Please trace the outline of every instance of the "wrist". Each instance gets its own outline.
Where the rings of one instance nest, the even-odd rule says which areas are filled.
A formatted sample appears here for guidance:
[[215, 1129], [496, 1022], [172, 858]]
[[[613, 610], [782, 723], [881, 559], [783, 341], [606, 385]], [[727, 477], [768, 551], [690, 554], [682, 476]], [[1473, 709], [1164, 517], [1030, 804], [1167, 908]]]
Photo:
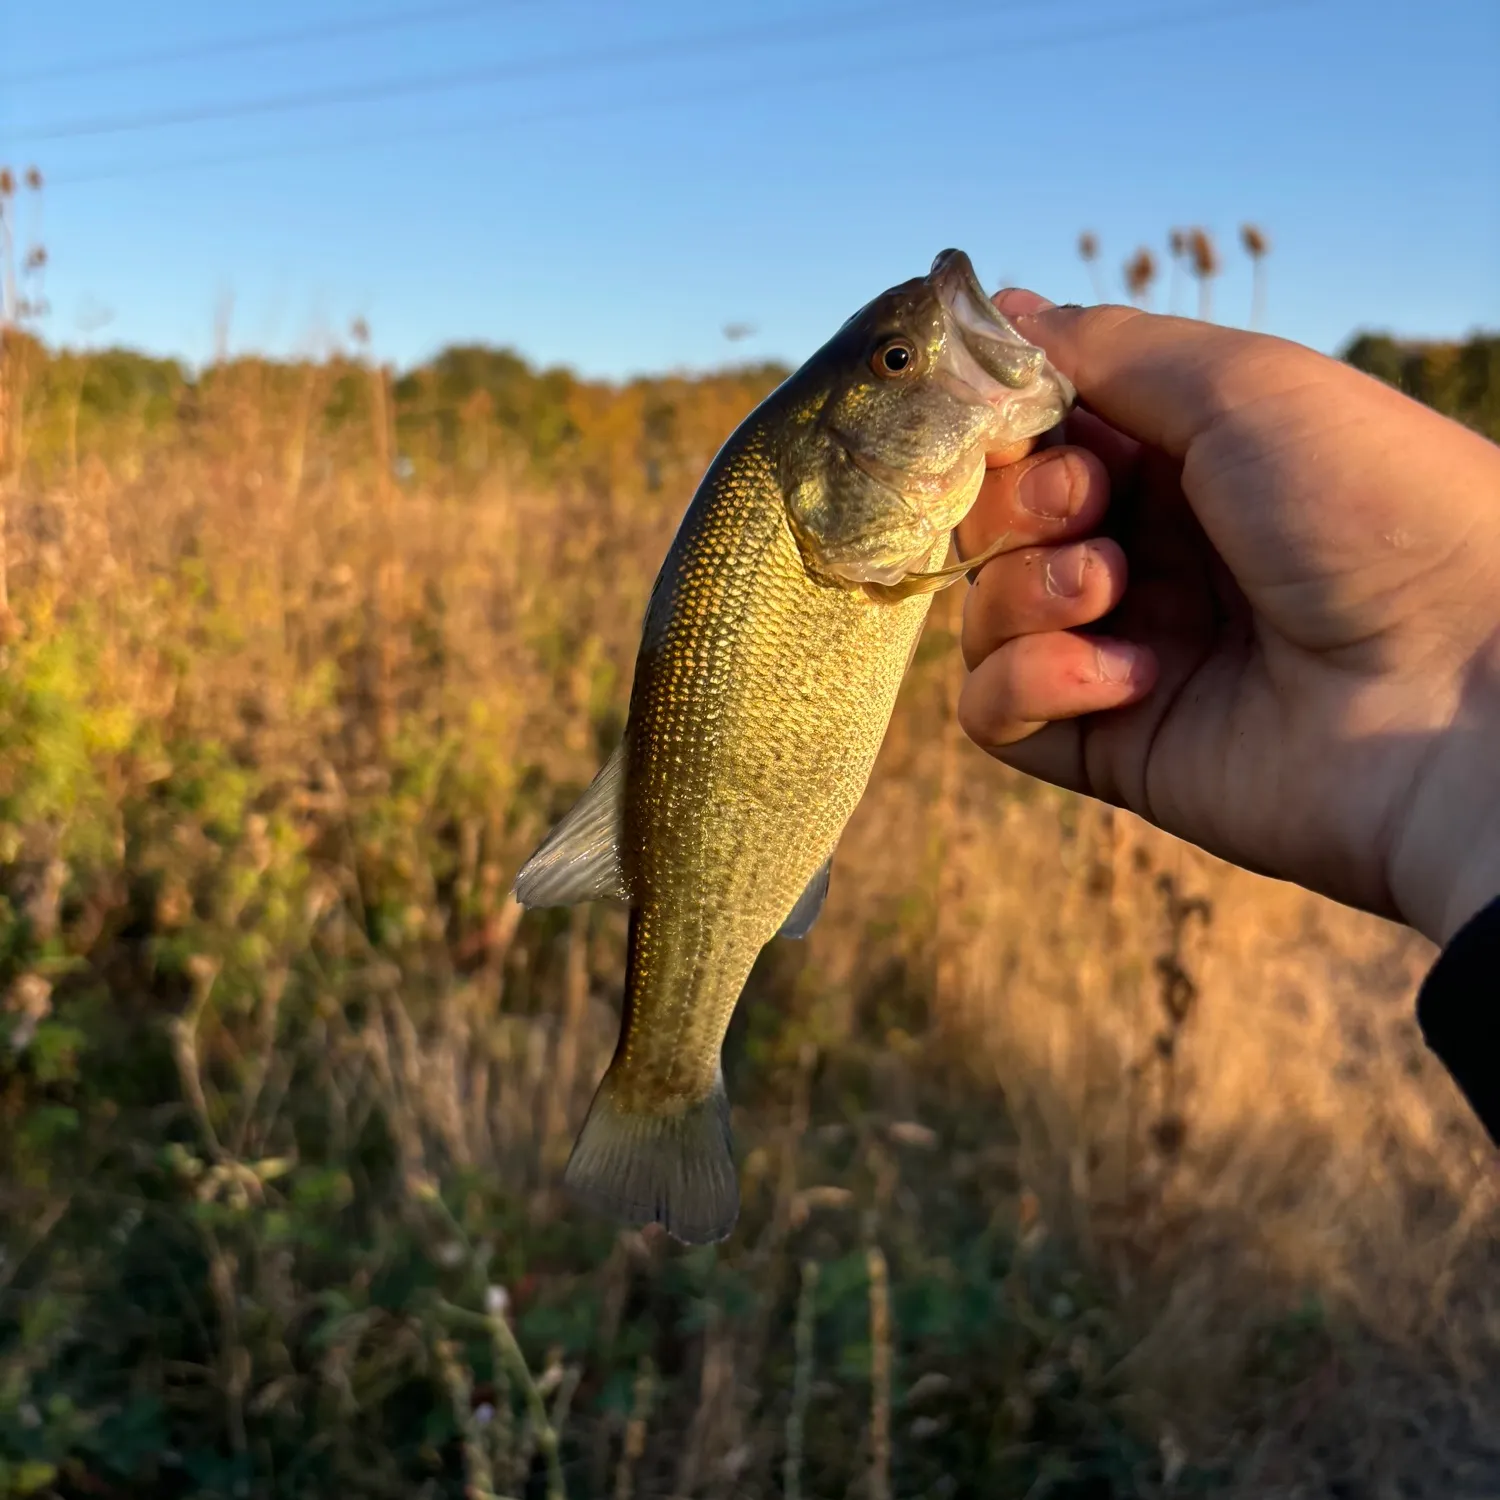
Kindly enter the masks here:
[[1391, 882], [1392, 893], [1402, 920], [1440, 947], [1444, 947], [1467, 921], [1500, 896], [1500, 839], [1491, 834], [1475, 841], [1473, 819], [1466, 825], [1458, 821], [1442, 825], [1435, 823], [1414, 840], [1425, 846], [1419, 857], [1408, 857], [1402, 875]]
[[1470, 857], [1457, 869], [1434, 941], [1445, 946], [1467, 922], [1500, 896], [1500, 839], [1491, 839], [1489, 843], [1471, 851]]
[[1486, 673], [1476, 669], [1471, 679], [1482, 678], [1482, 689], [1464, 696], [1461, 712], [1437, 738], [1410, 803], [1389, 864], [1389, 888], [1402, 919], [1439, 946], [1445, 946], [1468, 920], [1500, 896], [1500, 651], [1496, 651]]

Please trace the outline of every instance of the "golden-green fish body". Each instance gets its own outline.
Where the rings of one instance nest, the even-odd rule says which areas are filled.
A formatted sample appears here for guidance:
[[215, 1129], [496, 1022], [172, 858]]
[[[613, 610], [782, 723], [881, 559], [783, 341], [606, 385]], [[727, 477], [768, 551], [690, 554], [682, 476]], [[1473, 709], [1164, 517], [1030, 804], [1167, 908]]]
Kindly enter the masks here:
[[701, 1097], [717, 1074], [720, 1043], [750, 968], [830, 854], [864, 790], [932, 594], [882, 604], [857, 590], [814, 582], [786, 524], [772, 456], [774, 407], [764, 429], [751, 428], [710, 473], [666, 563], [647, 617], [636, 670], [625, 800], [624, 863], [635, 916], [628, 983], [631, 1005], [622, 1051], [620, 1083], [662, 1098]]
[[520, 872], [516, 892], [528, 906], [610, 897], [630, 905], [630, 932], [621, 1041], [570, 1159], [566, 1181], [580, 1199], [629, 1222], [661, 1221], [677, 1238], [696, 1243], [724, 1237], [739, 1207], [720, 1064], [721, 1045], [752, 964], [777, 931], [801, 937], [818, 913], [835, 846], [867, 783], [928, 610], [952, 529], [972, 505], [984, 472], [984, 451], [1050, 427], [1065, 413], [1072, 390], [985, 300], [965, 256], [945, 251], [929, 276], [878, 297], [739, 426], [703, 478], [668, 553], [648, 604], [623, 742], [581, 801]]

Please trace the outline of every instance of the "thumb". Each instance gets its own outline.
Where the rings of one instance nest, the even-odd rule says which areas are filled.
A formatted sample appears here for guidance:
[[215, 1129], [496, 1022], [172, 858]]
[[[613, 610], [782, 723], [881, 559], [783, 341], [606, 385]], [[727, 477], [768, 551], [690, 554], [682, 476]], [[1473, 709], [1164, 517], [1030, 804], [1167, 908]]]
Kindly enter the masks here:
[[1022, 336], [1044, 349], [1052, 363], [1074, 382], [1082, 405], [1122, 432], [1181, 459], [1195, 438], [1259, 386], [1266, 359], [1282, 359], [1292, 349], [1303, 355], [1309, 352], [1276, 338], [1120, 306], [1054, 307], [1045, 304], [1024, 311], [1017, 292], [1004, 295], [1018, 300], [1012, 321]]

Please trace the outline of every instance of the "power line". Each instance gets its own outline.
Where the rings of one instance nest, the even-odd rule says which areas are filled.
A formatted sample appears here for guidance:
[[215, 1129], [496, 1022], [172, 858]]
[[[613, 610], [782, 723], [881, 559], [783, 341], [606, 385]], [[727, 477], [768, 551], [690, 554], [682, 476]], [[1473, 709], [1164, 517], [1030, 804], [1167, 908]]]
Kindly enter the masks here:
[[352, 20], [330, 21], [296, 28], [247, 34], [101, 58], [64, 61], [0, 75], [0, 85], [15, 86], [126, 71], [179, 62], [204, 60], [249, 52], [273, 50], [469, 18], [528, 5], [533, 0], [470, 0], [461, 4], [382, 12]]
[[[735, 48], [763, 46], [789, 40], [801, 42], [913, 21], [913, 11], [909, 2], [841, 12], [813, 21], [783, 21], [630, 45], [617, 44], [538, 58], [514, 60], [422, 76], [398, 75], [366, 83], [266, 96], [262, 98], [74, 120], [10, 135], [14, 142], [47, 142], [291, 113], [330, 106], [374, 103], [502, 82], [527, 80], [630, 63], [646, 63], [699, 56]], [[970, 17], [995, 19], [993, 3], [950, 7], [944, 19]]]
[[[651, 62], [698, 55], [731, 46], [753, 46], [788, 39], [840, 33], [853, 21], [912, 21], [911, 4], [891, 4], [872, 10], [867, 7], [822, 18], [822, 23], [788, 22], [741, 27], [652, 42], [610, 45], [537, 58], [513, 60], [415, 77], [400, 74], [366, 83], [273, 95], [254, 99], [70, 121], [13, 135], [12, 139], [32, 142], [67, 139], [287, 113], [333, 105], [370, 103], [492, 83], [536, 78], [628, 62]], [[970, 6], [958, 12], [993, 11], [993, 6]]]
[[[821, 67], [734, 83], [716, 83], [688, 91], [527, 111], [480, 121], [459, 122], [401, 130], [401, 141], [418, 141], [541, 124], [602, 117], [752, 96], [800, 84], [828, 82], [866, 76], [873, 68], [934, 66], [952, 60], [952, 47], [924, 55], [903, 51], [899, 55], [869, 59], [835, 68]], [[1214, 9], [1160, 13], [1080, 33], [1077, 29], [1018, 39], [997, 40], [964, 47], [966, 59], [1049, 50], [1061, 46], [1107, 42], [1311, 8], [1322, 0], [1254, 0], [1247, 4]], [[372, 138], [368, 131], [355, 136], [158, 161], [137, 161], [76, 173], [48, 174], [50, 186], [78, 186], [150, 176], [171, 176], [219, 167], [371, 150]]]

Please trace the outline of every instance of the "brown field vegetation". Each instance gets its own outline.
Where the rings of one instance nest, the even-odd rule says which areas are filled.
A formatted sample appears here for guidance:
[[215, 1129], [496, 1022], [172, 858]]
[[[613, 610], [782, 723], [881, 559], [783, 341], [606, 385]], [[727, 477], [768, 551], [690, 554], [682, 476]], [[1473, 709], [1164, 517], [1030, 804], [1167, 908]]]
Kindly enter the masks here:
[[399, 378], [352, 354], [302, 366], [226, 360], [193, 379], [164, 361], [54, 353], [10, 334], [0, 666], [0, 1496], [974, 1496], [1066, 1500], [1183, 1495], [1480, 1499], [1500, 1493], [1496, 1159], [1415, 1031], [1411, 999], [1431, 952], [1412, 934], [1218, 863], [1135, 822], [1002, 771], [955, 728], [957, 592], [942, 595], [813, 937], [767, 949], [731, 1033], [727, 1057], [745, 1209], [728, 1244], [695, 1252], [578, 1216], [556, 1193], [557, 1173], [614, 1041], [624, 933], [616, 912], [519, 912], [507, 894], [513, 871], [619, 733], [644, 596], [684, 502], [719, 440], [778, 375], [769, 369], [605, 387], [471, 348]]

